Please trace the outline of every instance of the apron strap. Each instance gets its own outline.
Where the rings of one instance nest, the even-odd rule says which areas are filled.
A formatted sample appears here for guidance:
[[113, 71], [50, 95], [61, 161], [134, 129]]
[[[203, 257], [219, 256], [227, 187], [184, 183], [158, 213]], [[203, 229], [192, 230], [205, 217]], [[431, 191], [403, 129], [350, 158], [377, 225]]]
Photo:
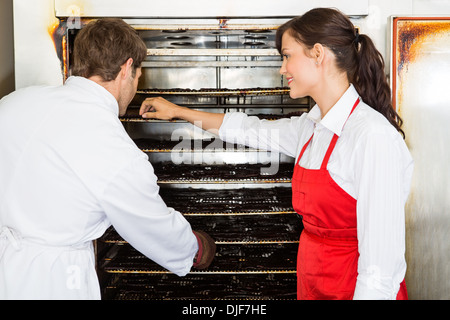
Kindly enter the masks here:
[[[332, 152], [333, 151], [339, 137], [337, 134], [334, 134], [324, 158], [323, 161], [321, 165], [321, 169], [326, 169], [328, 162]], [[344, 123], [343, 128], [348, 120], [348, 119], [355, 109], [359, 103], [360, 101], [359, 97], [358, 97], [354, 104], [348, 117]]]
[[[321, 165], [321, 169], [325, 169], [327, 165], [332, 152], [336, 144], [338, 137], [340, 137], [335, 134], [334, 134]], [[314, 133], [313, 133], [309, 140], [306, 142], [301, 151], [298, 158], [296, 165], [298, 165], [300, 160], [302, 157], [307, 147], [311, 141], [314, 135]], [[354, 104], [348, 117], [344, 123], [343, 127], [344, 127], [348, 119], [355, 109], [359, 103], [360, 102], [360, 98], [358, 97]]]
[[305, 151], [307, 147], [312, 139], [314, 135], [314, 132], [311, 137], [309, 139], [305, 144], [302, 149], [299, 155], [296, 165], [298, 165], [301, 158], [302, 158], [303, 154]]
[[324, 158], [320, 169], [326, 169], [329, 159], [338, 139], [338, 135], [336, 134], [335, 133], [331, 141]]

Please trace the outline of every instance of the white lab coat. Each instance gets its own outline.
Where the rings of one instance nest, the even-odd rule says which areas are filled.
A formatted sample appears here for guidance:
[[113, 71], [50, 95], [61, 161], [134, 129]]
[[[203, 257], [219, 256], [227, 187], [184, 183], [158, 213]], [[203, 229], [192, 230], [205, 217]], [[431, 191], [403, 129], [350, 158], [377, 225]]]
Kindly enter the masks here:
[[0, 100], [0, 299], [100, 299], [100, 292], [95, 267], [92, 240], [99, 238], [112, 223], [119, 234], [138, 250], [167, 269], [181, 276], [189, 273], [198, 244], [189, 224], [179, 212], [167, 207], [160, 197], [156, 177], [146, 155], [137, 148], [124, 129], [118, 117], [118, 103], [106, 89], [92, 81], [81, 77], [70, 77], [62, 87], [32, 87], [19, 90]]

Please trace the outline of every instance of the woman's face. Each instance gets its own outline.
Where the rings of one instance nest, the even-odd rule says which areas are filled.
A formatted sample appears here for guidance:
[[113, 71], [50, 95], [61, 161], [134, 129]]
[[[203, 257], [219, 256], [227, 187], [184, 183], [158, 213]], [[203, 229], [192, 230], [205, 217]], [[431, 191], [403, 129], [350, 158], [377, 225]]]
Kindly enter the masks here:
[[283, 58], [283, 62], [279, 72], [286, 77], [290, 91], [290, 97], [294, 99], [311, 95], [312, 89], [316, 84], [318, 80], [317, 75], [317, 71], [316, 59], [312, 56], [307, 56], [307, 49], [291, 36], [289, 31], [285, 31], [282, 37], [282, 44], [281, 53]]

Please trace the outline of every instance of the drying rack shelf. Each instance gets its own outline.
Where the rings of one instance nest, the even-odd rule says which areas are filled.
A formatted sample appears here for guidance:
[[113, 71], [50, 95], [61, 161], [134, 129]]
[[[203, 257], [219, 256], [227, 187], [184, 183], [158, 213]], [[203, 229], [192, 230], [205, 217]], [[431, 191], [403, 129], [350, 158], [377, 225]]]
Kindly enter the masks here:
[[[214, 281], [211, 281], [211, 275], [206, 273], [188, 274], [183, 277], [167, 273], [165, 274], [122, 274], [119, 276], [113, 277], [106, 287], [106, 293], [110, 298], [124, 300], [184, 300], [188, 299], [229, 300], [241, 299], [250, 300], [287, 300], [285, 299], [294, 300], [296, 297], [296, 275], [291, 273], [287, 274], [258, 274], [250, 273], [230, 275], [228, 274], [214, 274]], [[293, 288], [291, 291], [286, 288]]]
[[206, 88], [198, 89], [183, 89], [179, 88], [175, 89], [138, 89], [136, 94], [157, 95], [184, 95], [207, 96], [242, 96], [265, 95], [287, 95], [290, 91], [289, 87], [282, 87], [278, 88], [251, 88], [229, 89]]
[[290, 163], [278, 163], [276, 172], [270, 172], [268, 164], [253, 164], [249, 166], [246, 164], [239, 164], [207, 165], [185, 164], [163, 163], [157, 163], [153, 165], [155, 173], [158, 178], [158, 183], [177, 183], [181, 184], [186, 183], [192, 184], [199, 183], [287, 183], [291, 182], [293, 171], [293, 165]]
[[[298, 244], [292, 243], [270, 244], [249, 244], [217, 245], [216, 254], [215, 258], [209, 267], [204, 270], [197, 270], [193, 268], [189, 274], [235, 274], [252, 273], [256, 274], [273, 273], [296, 273], [296, 256]], [[171, 273], [145, 256], [129, 245], [120, 245], [112, 248], [109, 253], [104, 257], [102, 269], [108, 273], [140, 273], [144, 274], [163, 273]]]

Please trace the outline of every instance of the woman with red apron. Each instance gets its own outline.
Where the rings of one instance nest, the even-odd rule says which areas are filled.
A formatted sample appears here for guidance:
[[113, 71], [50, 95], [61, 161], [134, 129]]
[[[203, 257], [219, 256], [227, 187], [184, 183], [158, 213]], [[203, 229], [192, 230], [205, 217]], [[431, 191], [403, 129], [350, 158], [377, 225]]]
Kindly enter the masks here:
[[[329, 159], [339, 137], [334, 134], [319, 170], [307, 169], [299, 166], [300, 160], [313, 137], [313, 135], [302, 148], [295, 167], [292, 179], [293, 205], [295, 211], [302, 215], [304, 228], [302, 232], [298, 253], [297, 268], [298, 279], [297, 288], [298, 299], [321, 299], [326, 300], [330, 299], [347, 300], [353, 298], [357, 278], [358, 246], [356, 227], [356, 200], [343, 190], [331, 177], [327, 169]], [[408, 299], [404, 280], [396, 299]], [[361, 100], [357, 99], [351, 111], [350, 116]]]
[[[392, 181], [408, 181], [411, 165], [407, 163], [408, 171], [396, 163], [393, 169], [386, 165], [391, 155], [378, 145], [386, 142], [379, 136], [388, 136], [398, 140], [393, 134], [388, 134], [392, 127], [381, 124], [376, 115], [364, 110], [358, 116], [367, 118], [350, 128], [354, 132], [347, 132], [345, 149], [363, 162], [343, 171], [354, 172], [346, 176], [348, 181], [355, 181], [351, 188], [357, 194], [362, 194], [369, 205], [362, 206], [365, 212], [358, 213], [358, 200], [345, 191], [331, 176], [327, 166], [339, 137], [335, 132], [319, 169], [307, 169], [299, 165], [306, 150], [314, 137], [314, 133], [302, 147], [295, 166], [292, 180], [293, 198], [293, 207], [303, 218], [304, 229], [300, 238], [297, 266], [298, 284], [297, 294], [299, 299], [353, 299], [356, 293], [358, 299], [371, 297], [392, 299], [392, 293], [398, 285], [399, 276], [406, 268], [402, 254], [404, 243], [404, 230], [404, 213], [400, 205], [403, 199], [399, 190], [406, 187], [400, 183], [396, 184], [395, 193], [399, 195], [390, 209], [381, 213], [375, 211], [379, 208], [368, 200], [370, 192], [374, 191], [374, 197], [381, 195], [378, 201], [390, 201], [380, 189], [387, 189], [390, 183], [389, 179], [384, 180], [385, 185], [379, 183], [380, 179], [367, 172], [369, 167], [373, 172], [392, 171]], [[369, 106], [385, 116], [389, 123], [402, 134], [400, 118], [392, 107], [390, 88], [384, 73], [384, 60], [369, 37], [359, 33], [348, 18], [335, 9], [318, 8], [291, 20], [277, 29], [276, 45], [283, 58], [283, 64], [280, 71], [289, 81], [291, 99], [309, 95], [315, 100], [323, 120], [329, 111], [337, 105], [336, 100], [341, 92], [352, 83], [365, 102], [365, 107]], [[374, 245], [374, 230], [381, 231], [394, 220], [398, 223], [388, 236], [398, 243], [385, 243], [381, 246]], [[407, 148], [398, 143], [390, 147], [403, 149], [403, 154], [392, 161], [409, 163]], [[408, 299], [404, 279], [400, 284], [396, 299]], [[365, 167], [364, 178], [366, 183], [361, 187], [361, 178], [354, 175], [362, 173], [355, 168]], [[364, 251], [362, 276], [359, 278], [360, 249]], [[373, 233], [367, 236], [373, 242], [364, 241], [361, 249], [358, 236], [364, 238], [367, 231]], [[396, 262], [387, 263], [382, 250], [386, 250]], [[355, 101], [347, 121], [360, 103], [359, 96]], [[371, 224], [378, 227], [358, 230], [358, 224], [364, 225]], [[378, 183], [367, 183], [367, 176], [373, 177]], [[380, 274], [374, 276], [369, 272], [370, 266]], [[375, 130], [370, 124], [371, 120], [379, 123]], [[382, 165], [378, 165], [372, 160], [380, 158]], [[376, 153], [377, 147], [385, 152]], [[361, 144], [367, 149], [356, 148]], [[371, 288], [385, 286], [379, 290]], [[358, 144], [358, 138], [364, 142]], [[358, 223], [357, 218], [364, 220]]]

